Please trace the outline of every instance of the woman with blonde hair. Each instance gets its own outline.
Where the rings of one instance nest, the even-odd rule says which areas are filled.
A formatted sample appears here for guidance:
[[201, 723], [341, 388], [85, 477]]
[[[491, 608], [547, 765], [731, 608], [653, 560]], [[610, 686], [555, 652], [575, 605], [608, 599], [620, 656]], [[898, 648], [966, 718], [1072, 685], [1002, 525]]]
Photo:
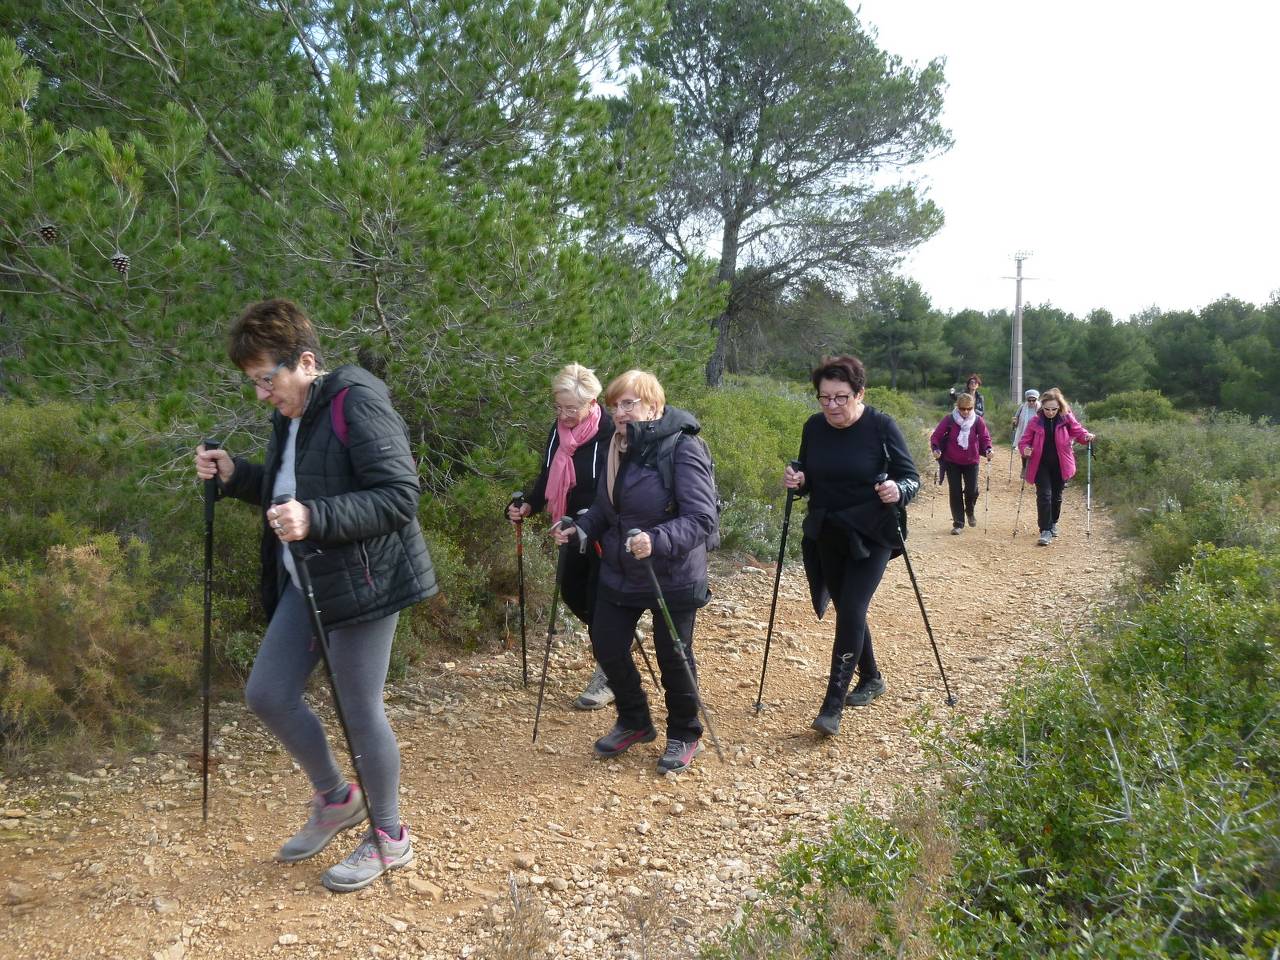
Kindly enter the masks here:
[[[699, 719], [692, 637], [697, 610], [708, 602], [707, 540], [717, 529], [717, 505], [710, 457], [704, 445], [692, 439], [701, 429], [692, 413], [667, 405], [664, 391], [656, 376], [633, 369], [612, 380], [604, 394], [615, 423], [605, 470], [590, 511], [577, 519], [577, 529], [552, 531], [558, 544], [599, 541], [603, 550], [592, 626], [593, 651], [616, 696], [617, 723], [594, 745], [597, 757], [615, 757], [636, 744], [651, 742], [658, 736], [630, 649], [636, 624], [646, 609], [653, 612], [653, 640], [667, 707], [666, 748], [656, 767], [664, 773], [686, 770], [701, 748], [702, 727]], [[657, 604], [657, 594], [642, 560], [650, 562], [678, 635], [673, 638]]]
[[1092, 443], [1096, 436], [1088, 432], [1073, 415], [1070, 407], [1059, 388], [1045, 390], [1040, 399], [1040, 411], [1030, 422], [1021, 439], [1020, 451], [1027, 460], [1026, 477], [1036, 485], [1039, 533], [1038, 546], [1048, 546], [1056, 535], [1065, 484], [1076, 474], [1076, 465], [1072, 442], [1083, 444]]
[[966, 516], [970, 526], [976, 526], [976, 503], [979, 497], [978, 484], [981, 458], [986, 457], [989, 466], [992, 456], [992, 442], [985, 422], [975, 409], [975, 399], [970, 393], [962, 393], [957, 396], [953, 411], [941, 420], [931, 435], [930, 444], [933, 457], [944, 467], [949, 485], [949, 498], [953, 525], [952, 534], [957, 535], [963, 532]]
[[[552, 380], [552, 404], [556, 419], [548, 434], [541, 471], [521, 503], [508, 506], [508, 519], [516, 523], [546, 508], [553, 521], [588, 508], [594, 500], [598, 478], [602, 475], [614, 422], [598, 402], [602, 387], [594, 371], [574, 362], [563, 367]], [[573, 614], [590, 628], [599, 558], [593, 549], [568, 552], [560, 586], [562, 598]], [[572, 703], [581, 710], [600, 710], [615, 699], [602, 670], [597, 667], [583, 692]]]

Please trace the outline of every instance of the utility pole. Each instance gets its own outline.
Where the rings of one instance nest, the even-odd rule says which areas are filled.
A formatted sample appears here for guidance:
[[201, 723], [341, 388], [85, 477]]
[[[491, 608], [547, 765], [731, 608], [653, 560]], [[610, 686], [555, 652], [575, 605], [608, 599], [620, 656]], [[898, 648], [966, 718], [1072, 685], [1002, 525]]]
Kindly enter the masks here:
[[1031, 256], [1031, 251], [1019, 250], [1014, 255], [1016, 267], [1016, 276], [1008, 279], [1016, 279], [1015, 308], [1011, 341], [1010, 392], [1011, 402], [1021, 404], [1023, 396], [1023, 329], [1022, 284], [1023, 278], [1022, 267], [1023, 261]]

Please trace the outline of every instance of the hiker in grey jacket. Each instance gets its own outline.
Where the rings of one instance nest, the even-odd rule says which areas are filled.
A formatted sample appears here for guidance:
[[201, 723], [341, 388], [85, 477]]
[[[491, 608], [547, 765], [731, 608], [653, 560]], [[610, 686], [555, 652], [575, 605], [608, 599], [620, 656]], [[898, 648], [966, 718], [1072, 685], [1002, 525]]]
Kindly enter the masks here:
[[[645, 610], [653, 611], [654, 645], [665, 692], [667, 748], [657, 767], [662, 773], [685, 770], [701, 748], [702, 727], [697, 715], [697, 700], [674, 644], [681, 643], [691, 668], [697, 670], [691, 643], [696, 611], [708, 601], [706, 540], [717, 530], [717, 507], [711, 460], [703, 444], [696, 439], [700, 426], [690, 413], [666, 405], [664, 391], [654, 375], [633, 369], [610, 382], [605, 395], [616, 428], [594, 504], [573, 529], [553, 531], [556, 541], [576, 550], [580, 542], [599, 541], [602, 547], [600, 576], [592, 627], [593, 649], [614, 693], [618, 720], [611, 731], [594, 744], [598, 757], [616, 756], [635, 744], [657, 738], [638, 670], [630, 653], [634, 628]], [[652, 582], [642, 564], [650, 561], [679, 636], [672, 638], [658, 609]], [[659, 463], [662, 457], [672, 457], [672, 464]], [[630, 529], [642, 531], [628, 538]], [[669, 471], [670, 487], [663, 479]]]
[[[351, 855], [325, 872], [321, 880], [332, 890], [345, 891], [365, 887], [384, 871], [412, 861], [410, 834], [399, 818], [399, 748], [384, 711], [382, 695], [399, 611], [438, 592], [433, 566], [417, 520], [420, 486], [405, 424], [393, 408], [383, 382], [357, 366], [323, 371], [317, 337], [307, 316], [291, 301], [277, 299], [251, 304], [231, 328], [229, 356], [254, 386], [258, 399], [275, 409], [265, 460], [260, 464], [200, 445], [195, 461], [200, 479], [218, 479], [221, 494], [246, 501], [262, 510], [261, 592], [269, 623], [246, 686], [246, 701], [304, 770], [314, 790], [307, 823], [275, 853], [278, 861], [295, 862], [318, 854], [338, 832], [372, 817], [371, 829]], [[328, 637], [330, 661], [365, 788], [374, 802], [369, 812], [359, 786], [349, 783], [335, 760], [321, 722], [303, 698], [307, 680], [320, 658], [289, 544], [303, 541], [317, 549], [307, 563]], [[381, 831], [383, 861], [373, 830]], [[272, 501], [286, 494], [291, 499], [276, 506]]]
[[[1013, 432], [1012, 445], [1014, 449], [1018, 449], [1022, 438], [1030, 422], [1034, 419], [1040, 408], [1039, 391], [1035, 389], [1027, 389], [1024, 394], [1024, 403], [1019, 408], [1012, 421]], [[1025, 478], [1028, 456], [1020, 454], [1022, 466], [1020, 477]]]

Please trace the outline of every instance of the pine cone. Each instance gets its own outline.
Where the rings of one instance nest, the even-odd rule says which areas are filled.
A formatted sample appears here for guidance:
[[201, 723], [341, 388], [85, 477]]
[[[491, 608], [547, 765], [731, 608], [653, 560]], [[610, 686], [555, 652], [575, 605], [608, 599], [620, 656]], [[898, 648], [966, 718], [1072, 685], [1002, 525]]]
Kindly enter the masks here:
[[56, 225], [46, 223], [39, 228], [40, 235], [45, 242], [50, 243], [56, 242], [59, 238], [59, 231]]
[[130, 257], [120, 251], [116, 251], [110, 259], [112, 264], [118, 272], [123, 276], [127, 275], [130, 267]]

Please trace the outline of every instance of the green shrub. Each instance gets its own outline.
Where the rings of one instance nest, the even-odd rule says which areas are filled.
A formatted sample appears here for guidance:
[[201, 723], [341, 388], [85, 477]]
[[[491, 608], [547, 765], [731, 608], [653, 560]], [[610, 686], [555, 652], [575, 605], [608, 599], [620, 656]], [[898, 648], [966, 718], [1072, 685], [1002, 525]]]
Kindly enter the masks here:
[[1095, 449], [1093, 480], [1098, 495], [1113, 509], [1123, 529], [1139, 538], [1136, 573], [1148, 582], [1164, 583], [1180, 565], [1190, 560], [1199, 541], [1221, 546], [1250, 545], [1267, 548], [1280, 542], [1272, 506], [1280, 495], [1280, 431], [1233, 414], [1214, 414], [1201, 421], [1177, 425], [1110, 422], [1101, 427]]
[[908, 424], [919, 416], [916, 404], [909, 395], [886, 387], [870, 386], [866, 388], [865, 403], [888, 415], [902, 425]]
[[749, 384], [732, 384], [688, 398], [687, 405], [703, 424], [702, 434], [715, 460], [717, 487], [726, 504], [721, 517], [722, 548], [728, 551], [746, 552], [761, 558], [775, 555], [781, 528], [781, 510], [786, 498], [781, 476], [786, 463], [798, 455], [802, 425], [817, 407], [809, 396], [796, 387], [753, 378]]
[[51, 546], [43, 565], [29, 560], [10, 561], [0, 568], [0, 706], [7, 750], [16, 751], [34, 735], [74, 735], [94, 743], [108, 736], [127, 742], [149, 729], [149, 702], [189, 690], [198, 673], [202, 606], [195, 586], [175, 591], [145, 544], [134, 537], [125, 542], [111, 535], [83, 536], [74, 545]]
[[954, 741], [933, 741], [951, 773], [941, 793], [942, 815], [917, 817], [929, 830], [898, 821], [880, 824], [861, 812], [847, 813], [826, 844], [803, 844], [781, 860], [777, 876], [763, 886], [769, 898], [704, 953], [713, 958], [946, 956], [958, 960], [994, 958], [1271, 958], [1280, 948], [1280, 645], [1280, 555], [1243, 549], [1207, 550], [1157, 597], [1105, 617], [1095, 642], [1078, 645], [1073, 663], [1030, 672], [986, 725]]
[[1190, 419], [1187, 414], [1175, 410], [1171, 402], [1157, 390], [1125, 391], [1112, 394], [1103, 399], [1089, 403], [1086, 408], [1088, 418], [1093, 421], [1120, 420], [1149, 423], [1186, 422]]

